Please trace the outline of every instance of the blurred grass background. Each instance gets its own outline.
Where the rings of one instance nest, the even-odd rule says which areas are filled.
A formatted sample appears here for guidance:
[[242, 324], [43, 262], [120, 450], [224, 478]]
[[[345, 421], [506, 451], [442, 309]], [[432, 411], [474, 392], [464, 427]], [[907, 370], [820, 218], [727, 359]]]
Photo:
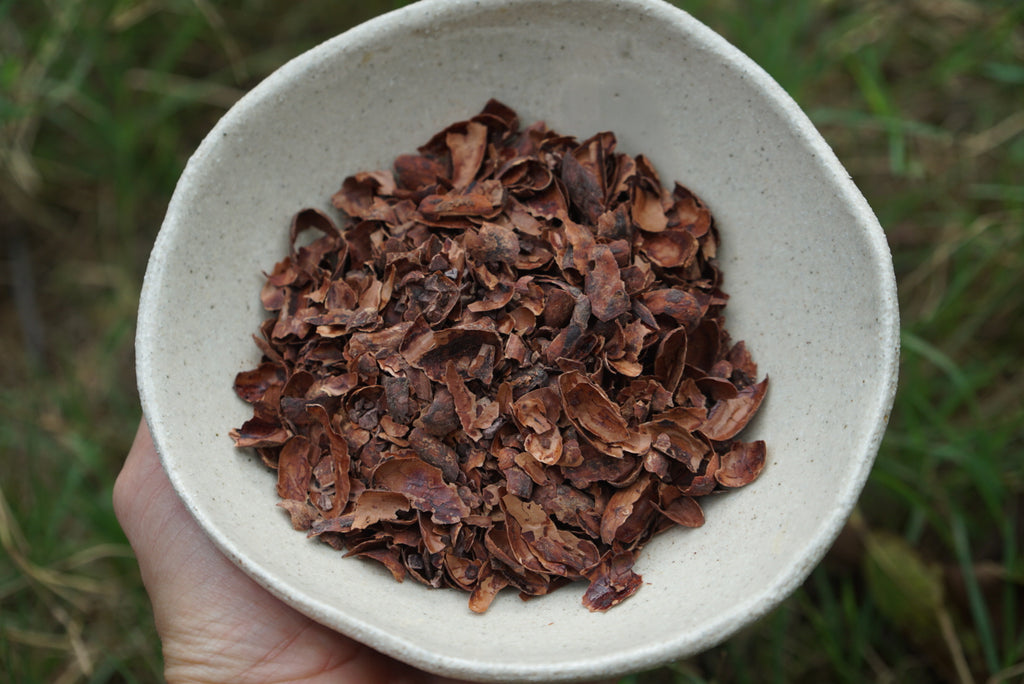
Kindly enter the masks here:
[[[1024, 682], [1024, 214], [1024, 3], [1007, 0], [679, 0], [678, 4], [718, 31], [768, 70], [808, 112], [877, 212], [892, 247], [903, 319], [901, 381], [887, 436], [856, 513], [830, 553], [799, 591], [763, 620], [718, 647], [685, 662], [628, 677], [622, 682]], [[132, 347], [137, 299], [148, 254], [176, 179], [188, 156], [226, 108], [281, 63], [354, 24], [405, 3], [376, 1], [174, 0], [0, 0], [0, 498], [0, 678], [13, 682], [148, 682], [160, 680], [161, 657], [146, 598], [110, 502], [112, 484], [140, 416], [134, 380]]]

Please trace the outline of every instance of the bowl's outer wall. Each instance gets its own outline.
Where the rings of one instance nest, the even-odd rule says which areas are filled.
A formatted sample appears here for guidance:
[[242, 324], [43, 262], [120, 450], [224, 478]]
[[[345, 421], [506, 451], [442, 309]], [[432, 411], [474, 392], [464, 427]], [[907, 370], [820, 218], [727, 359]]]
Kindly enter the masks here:
[[[289, 63], [240, 101], [213, 130], [191, 160], [176, 190], [146, 273], [138, 327], [138, 372], [143, 406], [165, 466], [187, 506], [223, 551], [269, 589], [319, 621], [423, 668], [469, 678], [546, 680], [591, 677], [649, 667], [705, 649], [768, 611], [800, 584], [831, 544], [861, 491], [881, 439], [895, 387], [898, 327], [892, 266], [884, 236], [866, 203], [810, 122], [766, 74], [693, 18], [662, 3], [608, 0], [443, 2], [427, 0], [363, 25]], [[744, 339], [771, 382], [767, 400], [745, 436], [768, 441], [769, 463], [758, 482], [708, 503], [705, 527], [666, 533], [649, 544], [637, 565], [646, 583], [634, 597], [602, 615], [581, 607], [582, 585], [523, 603], [510, 590], [482, 617], [468, 611], [465, 594], [396, 583], [377, 565], [346, 558], [292, 530], [275, 504], [274, 477], [252, 456], [234, 449], [227, 433], [251, 415], [232, 390], [233, 376], [260, 360], [251, 338], [264, 316], [258, 297], [263, 275], [286, 253], [290, 216], [307, 205], [324, 208], [345, 175], [388, 166], [396, 154], [412, 152], [442, 126], [477, 113], [490, 96], [514, 106], [526, 123], [542, 118], [555, 130], [583, 138], [602, 130], [615, 131], [621, 151], [649, 156], [666, 184], [678, 179], [707, 201], [721, 230], [728, 324], [734, 339]]]

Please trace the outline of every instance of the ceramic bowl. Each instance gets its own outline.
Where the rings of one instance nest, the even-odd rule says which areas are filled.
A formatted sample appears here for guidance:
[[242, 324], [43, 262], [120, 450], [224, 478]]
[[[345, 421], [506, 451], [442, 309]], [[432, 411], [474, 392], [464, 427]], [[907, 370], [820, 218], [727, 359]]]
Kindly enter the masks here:
[[[137, 350], [140, 395], [162, 462], [186, 506], [223, 552], [268, 590], [312, 618], [403, 661], [436, 673], [484, 681], [574, 681], [649, 668], [708, 649], [767, 613], [801, 584], [839, 533], [864, 485], [885, 428], [897, 378], [898, 316], [891, 259], [882, 230], [862, 195], [807, 117], [766, 73], [718, 35], [677, 8], [652, 0], [425, 0], [360, 25], [285, 64], [237, 103], [218, 123], [192, 156], [174, 192], [146, 274], [139, 312]], [[233, 393], [233, 376], [260, 361], [252, 336], [265, 316], [258, 297], [264, 273], [286, 254], [289, 218], [304, 206], [325, 208], [347, 174], [386, 167], [449, 123], [473, 116], [492, 96], [515, 108], [525, 124], [542, 118], [553, 129], [582, 139], [602, 130], [615, 131], [622, 152], [648, 155], [667, 184], [677, 179], [704, 199], [718, 221], [730, 333], [746, 342], [772, 388], [745, 437], [768, 442], [768, 465], [755, 483], [708, 503], [704, 527], [666, 531], [643, 549], [636, 567], [645, 583], [633, 597], [603, 614], [581, 606], [582, 584], [524, 603], [509, 589], [481, 616], [468, 611], [465, 593], [396, 582], [377, 564], [348, 558], [292, 529], [276, 502], [275, 477], [227, 436], [252, 413]]]

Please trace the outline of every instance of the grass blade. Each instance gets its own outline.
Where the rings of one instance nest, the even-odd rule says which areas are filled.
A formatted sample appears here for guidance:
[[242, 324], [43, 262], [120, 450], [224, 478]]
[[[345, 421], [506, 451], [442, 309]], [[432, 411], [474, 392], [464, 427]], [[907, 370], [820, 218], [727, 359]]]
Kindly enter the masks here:
[[968, 538], [967, 528], [963, 516], [957, 511], [953, 511], [951, 518], [951, 526], [955, 552], [965, 583], [970, 610], [986, 665], [990, 673], [996, 673], [1000, 668], [999, 657], [990, 614], [986, 605], [976, 576]]

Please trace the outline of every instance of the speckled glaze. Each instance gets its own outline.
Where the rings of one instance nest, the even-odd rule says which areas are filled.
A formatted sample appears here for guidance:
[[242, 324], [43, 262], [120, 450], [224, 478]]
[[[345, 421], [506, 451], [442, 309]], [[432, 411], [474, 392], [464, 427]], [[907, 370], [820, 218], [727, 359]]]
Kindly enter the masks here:
[[[768, 612], [802, 583], [838, 534], [864, 485], [885, 428], [895, 389], [898, 351], [898, 314], [891, 258], [881, 228], [863, 197], [807, 117], [765, 72], [694, 18], [662, 2], [641, 0], [424, 0], [340, 35], [285, 65], [230, 109], [195, 152], [177, 186], [150, 260], [140, 304], [137, 342], [138, 378], [143, 407], [166, 470], [188, 509], [226, 555], [277, 596], [326, 625], [423, 669], [479, 681], [562, 681], [607, 676], [651, 667], [707, 649]], [[264, 316], [258, 296], [264, 272], [286, 254], [289, 218], [302, 207], [323, 207], [348, 173], [385, 167], [447, 124], [475, 114], [491, 96], [516, 108], [525, 123], [542, 118], [557, 131], [583, 138], [602, 130], [615, 131], [621, 151], [650, 157], [666, 184], [678, 179], [705, 199], [721, 229], [728, 325], [735, 339], [744, 339], [772, 383], [765, 404], [745, 436], [768, 441], [768, 465], [756, 483], [707, 503], [705, 527], [662, 534], [646, 547], [637, 566], [646, 583], [635, 596], [603, 615], [582, 608], [582, 584], [523, 603], [512, 590], [501, 594], [486, 615], [471, 614], [461, 591], [432, 591], [412, 581], [399, 584], [379, 565], [347, 558], [293, 530], [276, 503], [274, 476], [247, 453], [234, 449], [227, 432], [249, 418], [250, 409], [232, 393], [233, 377], [260, 359], [251, 338]]]

